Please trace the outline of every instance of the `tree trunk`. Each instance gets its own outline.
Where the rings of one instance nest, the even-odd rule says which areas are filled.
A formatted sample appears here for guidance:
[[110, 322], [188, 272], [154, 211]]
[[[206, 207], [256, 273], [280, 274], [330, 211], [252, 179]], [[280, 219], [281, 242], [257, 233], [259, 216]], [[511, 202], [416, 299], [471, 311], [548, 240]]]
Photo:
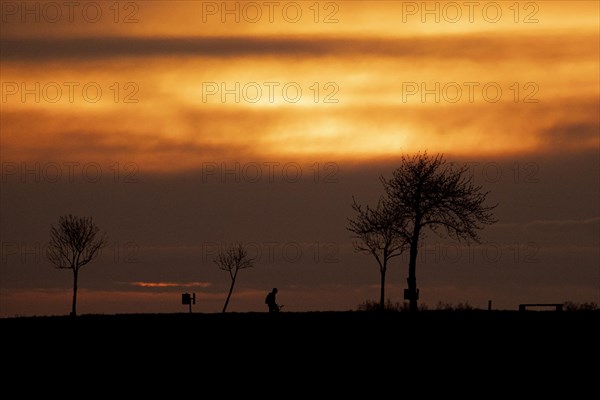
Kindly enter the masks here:
[[379, 311], [383, 311], [385, 307], [385, 285], [386, 267], [385, 267], [381, 269], [381, 279], [380, 296]]
[[228, 295], [225, 302], [222, 312], [223, 313], [225, 313], [234, 287], [235, 281], [235, 276], [232, 280]]
[[77, 291], [78, 271], [77, 269], [73, 269], [74, 280], [73, 287], [73, 291], [72, 308], [71, 315], [72, 317], [76, 317], [76, 311]]
[[408, 286], [409, 296], [409, 311], [417, 311], [418, 309], [417, 301], [416, 296], [417, 291], [416, 282], [416, 264], [417, 252], [418, 252], [416, 243], [412, 241], [410, 250], [409, 271], [407, 280]]
[[418, 311], [417, 293], [416, 272], [416, 266], [418, 251], [418, 243], [420, 232], [418, 228], [414, 228], [413, 234], [410, 245], [410, 251], [409, 268], [407, 281], [408, 285], [409, 299], [409, 311]]

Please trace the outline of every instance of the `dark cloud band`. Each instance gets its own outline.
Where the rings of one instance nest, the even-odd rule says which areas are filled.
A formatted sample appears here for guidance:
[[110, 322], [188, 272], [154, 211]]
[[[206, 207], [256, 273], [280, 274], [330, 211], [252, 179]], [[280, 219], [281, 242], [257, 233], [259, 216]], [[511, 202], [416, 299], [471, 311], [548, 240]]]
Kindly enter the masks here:
[[0, 46], [3, 61], [84, 60], [135, 57], [182, 56], [226, 58], [231, 57], [285, 57], [370, 56], [447, 59], [473, 59], [478, 61], [503, 60], [527, 58], [535, 60], [569, 57], [594, 57], [582, 43], [589, 43], [595, 39], [587, 35], [563, 37], [545, 36], [534, 36], [514, 38], [495, 35], [457, 35], [407, 38], [369, 38], [291, 37], [287, 38], [255, 37], [189, 37], [167, 38], [102, 37], [47, 39], [3, 39]]

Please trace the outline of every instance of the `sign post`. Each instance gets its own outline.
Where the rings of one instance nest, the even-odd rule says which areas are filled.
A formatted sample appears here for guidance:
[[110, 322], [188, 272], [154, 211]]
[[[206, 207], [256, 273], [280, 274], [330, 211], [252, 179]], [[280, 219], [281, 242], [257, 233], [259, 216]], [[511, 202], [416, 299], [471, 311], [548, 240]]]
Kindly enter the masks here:
[[182, 296], [182, 304], [185, 305], [189, 305], [189, 312], [191, 315], [192, 311], [192, 304], [195, 304], [196, 300], [196, 298], [195, 293], [191, 294], [187, 293], [183, 293]]

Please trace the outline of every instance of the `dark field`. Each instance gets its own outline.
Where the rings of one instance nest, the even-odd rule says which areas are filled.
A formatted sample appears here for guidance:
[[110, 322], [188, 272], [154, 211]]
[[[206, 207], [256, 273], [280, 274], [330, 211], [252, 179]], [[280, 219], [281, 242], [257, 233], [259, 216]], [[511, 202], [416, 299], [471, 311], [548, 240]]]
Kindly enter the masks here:
[[269, 314], [265, 313], [93, 315], [76, 317], [41, 317], [0, 319], [3, 367], [9, 366], [2, 382], [6, 383], [31, 377], [59, 381], [77, 378], [97, 386], [97, 378], [105, 385], [131, 385], [130, 378], [148, 390], [148, 385], [166, 386], [172, 383], [223, 387], [222, 379], [264, 390], [265, 381], [274, 379], [313, 393], [321, 386], [334, 390], [340, 385], [350, 394], [355, 386], [368, 390], [375, 383], [373, 390], [400, 390], [399, 385], [409, 384], [411, 377], [450, 380], [456, 384], [474, 379], [492, 385], [513, 386], [522, 381], [535, 388], [539, 379], [548, 390], [550, 383], [563, 385], [567, 377], [581, 379], [578, 388], [583, 390], [596, 381], [600, 357], [600, 312], [426, 311], [415, 314], [405, 313], [327, 312]]
[[598, 342], [600, 338], [600, 311], [582, 312], [527, 311], [424, 311], [416, 313], [399, 312], [315, 312], [297, 313], [285, 312], [277, 314], [259, 313], [191, 314], [144, 314], [84, 315], [73, 318], [66, 316], [9, 318], [0, 319], [0, 327], [5, 338], [21, 341], [32, 335], [36, 338], [35, 342], [72, 341], [74, 336], [101, 335], [104, 341], [119, 343], [124, 340], [166, 339], [181, 345], [186, 342], [197, 344], [204, 341], [221, 341], [236, 340], [241, 344], [255, 339], [272, 343], [278, 346], [293, 347], [298, 341], [320, 343], [330, 340], [334, 343], [353, 342], [357, 347], [366, 346], [368, 340], [376, 340], [372, 345], [376, 346], [388, 342], [392, 344], [403, 340], [421, 344], [431, 341], [440, 343], [452, 340], [462, 343], [473, 343], [478, 342], [491, 344], [493, 340], [515, 344], [548, 342], [557, 346], [565, 345], [567, 340]]

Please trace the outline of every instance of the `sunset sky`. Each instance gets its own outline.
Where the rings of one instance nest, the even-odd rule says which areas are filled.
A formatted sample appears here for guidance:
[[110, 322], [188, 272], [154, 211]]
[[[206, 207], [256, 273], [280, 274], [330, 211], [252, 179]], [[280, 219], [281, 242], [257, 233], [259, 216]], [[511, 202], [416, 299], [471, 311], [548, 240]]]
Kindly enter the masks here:
[[[600, 15], [598, 1], [445, 2], [361, 1], [232, 2], [168, 1], [89, 2], [3, 1], [1, 5], [1, 73], [0, 316], [66, 314], [70, 308], [72, 273], [54, 269], [44, 255], [50, 227], [62, 214], [91, 215], [111, 241], [99, 259], [81, 270], [79, 313], [184, 312], [179, 295], [187, 291], [197, 293], [196, 312], [220, 312], [230, 279], [211, 262], [219, 243], [244, 242], [256, 258], [255, 267], [241, 272], [229, 307], [230, 311], [266, 311], [263, 299], [271, 287], [279, 287], [278, 299], [289, 311], [348, 310], [378, 295], [379, 270], [373, 257], [355, 253], [346, 227], [353, 195], [361, 202], [374, 204], [382, 193], [379, 176], [390, 176], [402, 153], [443, 153], [449, 161], [470, 164], [475, 181], [489, 191], [499, 222], [481, 233], [485, 243], [466, 247], [428, 233], [416, 270], [422, 301], [428, 304], [468, 302], [473, 306], [515, 309], [519, 303], [600, 302]], [[393, 302], [401, 302], [406, 283], [408, 255], [392, 261], [387, 293]]]

